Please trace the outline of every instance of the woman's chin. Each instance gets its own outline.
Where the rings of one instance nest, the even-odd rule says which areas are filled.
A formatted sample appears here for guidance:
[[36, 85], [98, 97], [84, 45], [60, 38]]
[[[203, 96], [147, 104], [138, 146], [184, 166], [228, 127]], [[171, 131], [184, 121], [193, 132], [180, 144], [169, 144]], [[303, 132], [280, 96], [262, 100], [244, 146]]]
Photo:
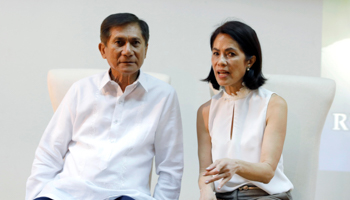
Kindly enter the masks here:
[[225, 86], [229, 86], [230, 84], [226, 81], [219, 81], [221, 80], [217, 81], [219, 85], [225, 87]]

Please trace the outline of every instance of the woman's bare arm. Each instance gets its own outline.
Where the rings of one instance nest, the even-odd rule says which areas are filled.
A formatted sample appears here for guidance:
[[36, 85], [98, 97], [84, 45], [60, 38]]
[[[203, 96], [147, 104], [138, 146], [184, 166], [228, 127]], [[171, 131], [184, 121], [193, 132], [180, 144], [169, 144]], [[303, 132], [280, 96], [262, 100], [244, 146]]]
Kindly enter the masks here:
[[198, 149], [199, 167], [200, 165], [198, 185], [199, 185], [200, 190], [201, 194], [201, 199], [216, 199], [214, 193], [214, 183], [206, 184], [206, 181], [210, 179], [211, 177], [202, 175], [206, 172], [206, 168], [212, 163], [211, 146], [212, 148], [211, 141], [211, 140], [208, 129], [208, 121], [210, 105], [210, 101], [208, 101], [199, 108], [197, 114], [197, 131]]

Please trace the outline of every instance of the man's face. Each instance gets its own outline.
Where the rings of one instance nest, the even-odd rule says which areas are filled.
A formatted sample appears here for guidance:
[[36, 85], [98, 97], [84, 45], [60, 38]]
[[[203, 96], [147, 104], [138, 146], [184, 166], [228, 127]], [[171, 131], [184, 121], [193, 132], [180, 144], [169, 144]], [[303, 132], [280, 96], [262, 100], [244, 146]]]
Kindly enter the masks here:
[[147, 47], [143, 38], [141, 32], [139, 25], [135, 23], [131, 23], [123, 26], [114, 27], [110, 29], [110, 36], [109, 40], [105, 46], [104, 42], [99, 44], [99, 49], [103, 58], [107, 60], [111, 68], [112, 72], [116, 73], [123, 76], [128, 75], [132, 75], [138, 72], [138, 71], [142, 65], [147, 53]]

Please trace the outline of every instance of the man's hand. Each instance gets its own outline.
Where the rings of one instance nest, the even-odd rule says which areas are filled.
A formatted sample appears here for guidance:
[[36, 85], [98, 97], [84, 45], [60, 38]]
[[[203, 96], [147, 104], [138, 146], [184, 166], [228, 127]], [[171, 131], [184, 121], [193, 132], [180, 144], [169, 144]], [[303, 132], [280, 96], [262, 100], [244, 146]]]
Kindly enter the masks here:
[[218, 187], [218, 190], [220, 190], [224, 184], [228, 182], [232, 177], [240, 168], [239, 160], [235, 159], [230, 159], [226, 158], [217, 160], [208, 167], [206, 168], [206, 172], [202, 175], [207, 176], [215, 176], [204, 183], [208, 184], [218, 180], [222, 179]]

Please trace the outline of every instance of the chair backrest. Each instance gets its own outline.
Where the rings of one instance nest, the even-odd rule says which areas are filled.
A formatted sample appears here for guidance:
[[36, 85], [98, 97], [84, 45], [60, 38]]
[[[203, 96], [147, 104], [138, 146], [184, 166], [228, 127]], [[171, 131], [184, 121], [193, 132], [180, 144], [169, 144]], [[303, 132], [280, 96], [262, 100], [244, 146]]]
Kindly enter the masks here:
[[[316, 183], [318, 168], [318, 162], [320, 138], [326, 117], [333, 100], [335, 92], [335, 81], [323, 78], [281, 75], [266, 75], [268, 80], [263, 87], [275, 92], [286, 100], [288, 105], [288, 118], [287, 133], [283, 152], [284, 162], [284, 171], [287, 176], [292, 182], [294, 186], [292, 193], [294, 199], [303, 200], [313, 200], [315, 197]], [[210, 91], [211, 95], [215, 94], [219, 91], [213, 90], [210, 85]]]
[[[54, 112], [55, 111], [62, 100], [64, 96], [73, 83], [80, 79], [96, 74], [106, 71], [107, 70], [101, 69], [53, 69], [48, 72], [48, 88], [51, 101]], [[170, 77], [167, 75], [159, 73], [149, 72], [144, 72], [159, 79], [170, 84]]]

